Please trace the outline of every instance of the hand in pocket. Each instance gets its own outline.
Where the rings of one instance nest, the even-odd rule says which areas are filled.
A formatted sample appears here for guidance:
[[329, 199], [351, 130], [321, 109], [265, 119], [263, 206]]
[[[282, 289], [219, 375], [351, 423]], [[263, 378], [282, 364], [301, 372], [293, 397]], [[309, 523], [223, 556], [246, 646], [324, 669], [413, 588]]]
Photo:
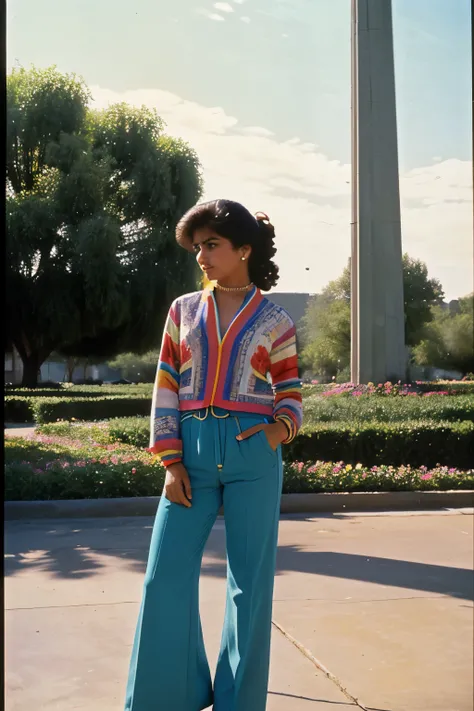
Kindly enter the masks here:
[[274, 422], [276, 423], [268, 424], [264, 423], [256, 425], [240, 433], [236, 438], [238, 441], [242, 441], [261, 431], [264, 433], [270, 446], [273, 451], [276, 451], [279, 445], [287, 438], [288, 434], [286, 427], [283, 422]]

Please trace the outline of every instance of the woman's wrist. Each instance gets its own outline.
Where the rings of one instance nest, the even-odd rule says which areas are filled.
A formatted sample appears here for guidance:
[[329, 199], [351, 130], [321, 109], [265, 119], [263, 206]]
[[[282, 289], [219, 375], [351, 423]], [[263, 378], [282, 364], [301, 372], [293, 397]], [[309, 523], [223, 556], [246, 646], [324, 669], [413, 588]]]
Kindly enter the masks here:
[[278, 419], [277, 419], [275, 423], [276, 427], [277, 425], [279, 429], [280, 439], [281, 443], [288, 439], [289, 435], [290, 437], [289, 429], [284, 420]]

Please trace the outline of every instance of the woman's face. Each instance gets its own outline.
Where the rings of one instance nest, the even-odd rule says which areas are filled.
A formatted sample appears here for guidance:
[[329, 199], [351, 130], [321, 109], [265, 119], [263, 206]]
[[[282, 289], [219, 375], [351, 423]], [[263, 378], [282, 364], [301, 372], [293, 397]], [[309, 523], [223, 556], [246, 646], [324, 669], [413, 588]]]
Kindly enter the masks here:
[[250, 247], [243, 247], [235, 248], [230, 240], [220, 236], [206, 226], [195, 231], [193, 237], [193, 248], [199, 265], [209, 280], [222, 282], [229, 281], [248, 281], [248, 264], [247, 260], [250, 253]]

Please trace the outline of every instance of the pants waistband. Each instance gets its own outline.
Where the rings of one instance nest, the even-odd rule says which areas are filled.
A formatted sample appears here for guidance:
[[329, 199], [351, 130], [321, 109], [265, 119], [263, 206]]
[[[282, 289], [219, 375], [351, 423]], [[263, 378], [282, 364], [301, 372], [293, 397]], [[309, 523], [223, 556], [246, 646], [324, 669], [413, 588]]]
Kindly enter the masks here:
[[219, 407], [209, 406], [209, 407], [193, 410], [186, 411], [181, 413], [181, 420], [190, 416], [194, 416], [196, 419], [203, 420], [210, 416], [214, 417], [216, 419], [225, 419], [229, 417], [248, 418], [261, 418], [262, 422], [269, 423], [273, 422], [273, 418], [271, 416], [263, 415], [259, 413], [255, 413], [240, 411], [227, 410]]

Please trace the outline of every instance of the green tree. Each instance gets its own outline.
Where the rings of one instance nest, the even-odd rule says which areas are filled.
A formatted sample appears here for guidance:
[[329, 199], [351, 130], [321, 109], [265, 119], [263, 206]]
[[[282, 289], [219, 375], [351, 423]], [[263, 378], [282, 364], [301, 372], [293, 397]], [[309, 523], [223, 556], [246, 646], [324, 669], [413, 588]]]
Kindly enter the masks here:
[[166, 136], [163, 123], [155, 111], [118, 104], [100, 112], [89, 108], [90, 94], [82, 79], [61, 73], [54, 69], [13, 70], [7, 81], [7, 338], [16, 346], [24, 365], [23, 385], [35, 386], [39, 368], [52, 351], [59, 351], [65, 356], [112, 357], [123, 351], [145, 352], [159, 345], [163, 321], [170, 301], [185, 289], [194, 287], [196, 279], [193, 257], [176, 245], [173, 234], [179, 217], [200, 198], [202, 182], [200, 166], [195, 152], [183, 141]]
[[408, 346], [415, 346], [423, 337], [425, 325], [433, 319], [433, 307], [442, 305], [444, 294], [441, 284], [437, 279], [429, 278], [426, 264], [419, 260], [413, 259], [404, 253], [403, 260], [404, 311], [405, 315], [405, 339]]
[[[351, 313], [350, 309], [351, 295], [350, 263], [339, 278], [329, 283], [320, 294], [310, 300], [303, 322], [303, 337], [305, 345], [302, 355], [302, 365], [326, 376], [336, 376], [340, 371], [349, 368], [350, 361]], [[429, 278], [427, 268], [423, 262], [411, 258], [405, 253], [403, 260], [404, 307], [405, 315], [405, 337], [407, 345], [412, 346], [420, 342], [423, 337], [425, 325], [433, 319], [432, 308], [442, 302], [443, 294], [442, 287], [438, 280]]]
[[459, 371], [464, 374], [474, 371], [474, 293], [458, 300], [457, 307], [448, 309], [437, 306], [432, 309], [432, 321], [425, 326], [423, 338], [413, 351], [413, 358], [415, 363], [422, 366], [428, 366]]
[[153, 382], [155, 378], [159, 354], [159, 349], [147, 352], [141, 355], [137, 355], [133, 353], [124, 353], [119, 355], [114, 359], [108, 362], [109, 367], [119, 370], [123, 378], [129, 379], [133, 382]]
[[302, 353], [302, 366], [328, 376], [335, 376], [342, 370], [348, 367], [350, 363], [351, 316], [350, 311], [350, 267], [347, 266], [340, 277], [327, 285], [321, 294], [312, 297], [302, 320], [302, 327], [304, 347]]

